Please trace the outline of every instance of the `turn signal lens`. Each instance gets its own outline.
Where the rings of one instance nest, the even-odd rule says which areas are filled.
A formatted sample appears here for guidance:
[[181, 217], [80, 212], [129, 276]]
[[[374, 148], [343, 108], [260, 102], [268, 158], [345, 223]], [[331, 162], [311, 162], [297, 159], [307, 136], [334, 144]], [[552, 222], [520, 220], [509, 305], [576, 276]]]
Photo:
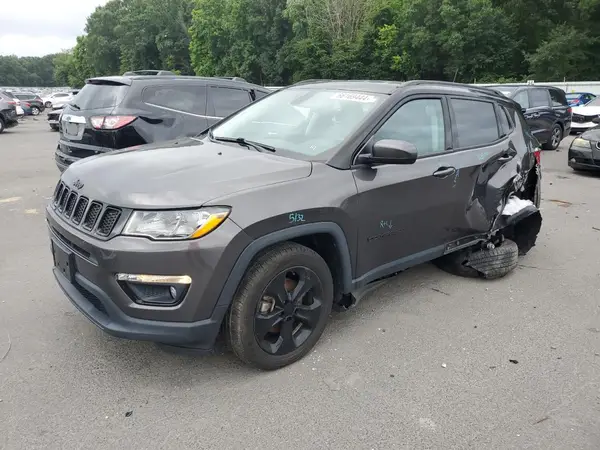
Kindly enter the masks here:
[[114, 130], [119, 129], [133, 122], [137, 117], [135, 116], [96, 116], [90, 118], [90, 122], [95, 129], [110, 130]]

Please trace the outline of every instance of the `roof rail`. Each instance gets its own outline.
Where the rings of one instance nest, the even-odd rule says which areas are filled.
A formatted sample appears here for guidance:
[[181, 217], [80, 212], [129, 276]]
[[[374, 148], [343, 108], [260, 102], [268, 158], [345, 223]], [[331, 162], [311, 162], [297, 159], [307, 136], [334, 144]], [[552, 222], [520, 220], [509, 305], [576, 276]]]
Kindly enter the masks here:
[[165, 70], [139, 70], [137, 71], [128, 71], [123, 74], [123, 76], [149, 75], [151, 76], [172, 75], [177, 75], [177, 74], [171, 71]]
[[406, 85], [421, 85], [425, 84], [440, 85], [451, 87], [462, 87], [470, 89], [470, 90], [489, 94], [493, 94], [497, 95], [498, 91], [490, 87], [476, 86], [476, 85], [461, 83], [447, 81], [427, 80], [413, 80], [406, 82]]
[[294, 86], [299, 85], [314, 83], [320, 82], [324, 82], [333, 81], [330, 79], [306, 79], [308, 80], [303, 80], [295, 83], [293, 84]]
[[234, 81], [243, 82], [247, 82], [244, 78], [238, 77], [214, 77], [220, 79], [224, 79]]

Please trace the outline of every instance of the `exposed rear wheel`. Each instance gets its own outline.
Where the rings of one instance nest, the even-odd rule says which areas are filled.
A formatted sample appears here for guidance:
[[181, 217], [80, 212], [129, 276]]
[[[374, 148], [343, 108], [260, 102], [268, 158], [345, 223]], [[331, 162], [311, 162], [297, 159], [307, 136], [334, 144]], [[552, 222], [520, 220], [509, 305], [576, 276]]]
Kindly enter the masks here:
[[32, 106], [31, 109], [31, 114], [34, 116], [36, 116], [40, 114], [40, 109], [38, 107], [34, 106]]
[[5, 124], [3, 119], [4, 118], [0, 117], [0, 134], [4, 132], [5, 128]]
[[271, 370], [285, 366], [298, 360], [310, 351], [319, 339], [326, 325], [333, 304], [333, 282], [329, 268], [321, 256], [307, 247], [293, 243], [285, 243], [275, 247], [263, 254], [250, 266], [243, 279], [234, 298], [227, 320], [227, 336], [233, 351], [242, 361], [262, 369]]
[[455, 275], [472, 278], [480, 278], [493, 279], [500, 278], [506, 275], [510, 272], [517, 266], [519, 253], [519, 249], [516, 243], [509, 239], [505, 239], [502, 244], [492, 249], [488, 249], [476, 250], [468, 249], [452, 253], [436, 260], [434, 262], [438, 267], [447, 272]]

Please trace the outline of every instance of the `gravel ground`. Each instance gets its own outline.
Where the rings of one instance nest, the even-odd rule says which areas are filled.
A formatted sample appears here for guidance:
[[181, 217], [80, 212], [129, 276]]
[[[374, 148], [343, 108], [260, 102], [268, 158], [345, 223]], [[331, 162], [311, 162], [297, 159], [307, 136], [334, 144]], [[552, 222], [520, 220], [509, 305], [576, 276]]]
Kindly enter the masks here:
[[76, 312], [54, 282], [43, 208], [59, 176], [52, 157], [57, 138], [40, 116], [0, 136], [0, 416], [0, 449], [120, 449], [298, 448], [307, 449], [473, 448], [600, 449], [600, 177], [572, 172], [567, 165], [567, 137], [557, 152], [543, 152], [543, 228], [537, 245], [514, 272], [502, 280], [491, 281], [464, 279], [448, 275], [428, 264], [411, 269], [371, 291], [353, 312], [335, 314], [315, 351], [299, 363], [276, 372], [261, 373], [241, 365], [231, 354], [197, 357], [170, 354], [151, 344], [109, 338]]

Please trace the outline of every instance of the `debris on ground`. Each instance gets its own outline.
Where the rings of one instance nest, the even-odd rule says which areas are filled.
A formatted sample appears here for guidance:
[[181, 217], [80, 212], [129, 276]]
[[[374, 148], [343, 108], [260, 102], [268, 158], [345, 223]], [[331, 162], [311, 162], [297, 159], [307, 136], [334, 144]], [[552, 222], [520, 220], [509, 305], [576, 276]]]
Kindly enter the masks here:
[[0, 362], [2, 362], [6, 357], [9, 353], [11, 349], [12, 345], [11, 336], [10, 338], [10, 333], [7, 332], [8, 338], [8, 347], [6, 351], [3, 356], [0, 357]]
[[509, 359], [509, 363], [510, 362], [514, 364], [518, 364], [518, 361], [514, 359]]
[[573, 203], [571, 202], [555, 199], [549, 199], [548, 201], [555, 203], [559, 206], [564, 207], [569, 207], [573, 205]]
[[133, 411], [128, 411], [125, 413], [125, 417], [131, 417], [133, 413]]
[[441, 368], [445, 368], [448, 366], [444, 363], [443, 362], [441, 366], [443, 367]]

